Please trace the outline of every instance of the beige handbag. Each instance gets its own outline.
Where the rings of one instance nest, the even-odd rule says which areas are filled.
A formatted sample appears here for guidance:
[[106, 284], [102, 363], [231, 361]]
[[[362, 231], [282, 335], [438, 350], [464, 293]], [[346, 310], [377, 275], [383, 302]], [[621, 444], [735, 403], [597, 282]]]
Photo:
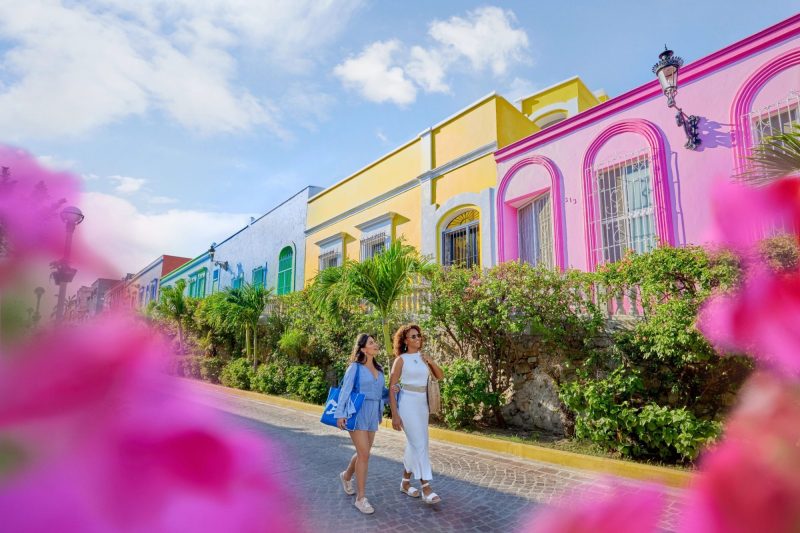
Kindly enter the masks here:
[[427, 397], [429, 409], [429, 414], [438, 415], [441, 410], [441, 399], [439, 382], [434, 378], [432, 370], [429, 373], [427, 388]]

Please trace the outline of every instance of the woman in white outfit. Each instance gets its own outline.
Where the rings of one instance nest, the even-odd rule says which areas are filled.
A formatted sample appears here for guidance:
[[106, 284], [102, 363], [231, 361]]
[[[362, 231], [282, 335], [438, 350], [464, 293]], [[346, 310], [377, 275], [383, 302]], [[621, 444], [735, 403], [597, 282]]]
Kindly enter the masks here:
[[400, 490], [411, 497], [420, 497], [420, 491], [410, 485], [412, 477], [421, 480], [422, 501], [429, 504], [439, 503], [442, 499], [431, 489], [432, 474], [428, 448], [429, 438], [428, 434], [429, 412], [427, 397], [427, 387], [429, 372], [437, 379], [442, 379], [444, 375], [440, 367], [428, 356], [420, 354], [423, 339], [420, 327], [415, 324], [400, 327], [394, 335], [393, 344], [395, 359], [392, 366], [390, 381], [390, 390], [397, 390], [396, 385], [400, 384], [400, 394], [390, 394], [390, 403], [393, 429], [405, 432], [407, 440], [404, 457], [404, 470]]

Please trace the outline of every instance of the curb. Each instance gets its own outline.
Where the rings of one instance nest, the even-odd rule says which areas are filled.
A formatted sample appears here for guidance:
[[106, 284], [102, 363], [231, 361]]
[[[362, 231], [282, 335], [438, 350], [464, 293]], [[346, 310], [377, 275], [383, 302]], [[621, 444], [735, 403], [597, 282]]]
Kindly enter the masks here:
[[[507, 441], [490, 437], [460, 432], [434, 427], [429, 427], [430, 439], [514, 456], [525, 459], [554, 464], [579, 470], [608, 474], [620, 477], [652, 482], [675, 488], [686, 488], [694, 478], [694, 474], [668, 468], [586, 455], [528, 444]], [[306, 403], [291, 399], [216, 385], [192, 379], [182, 378], [207, 388], [230, 395], [318, 415], [322, 406]], [[384, 419], [381, 424], [383, 428], [392, 429], [390, 420]]]

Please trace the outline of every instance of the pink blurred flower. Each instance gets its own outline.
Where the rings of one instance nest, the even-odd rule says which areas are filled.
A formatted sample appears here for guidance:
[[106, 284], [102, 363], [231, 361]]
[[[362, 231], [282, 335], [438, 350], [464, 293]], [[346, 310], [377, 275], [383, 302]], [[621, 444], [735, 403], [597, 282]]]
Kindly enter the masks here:
[[158, 372], [161, 361], [170, 355], [145, 328], [117, 318], [70, 330], [57, 331], [22, 352], [0, 356], [0, 445], [20, 451], [0, 475], [0, 515], [9, 531], [245, 531], [298, 530], [298, 523], [286, 510], [289, 497], [279, 478], [272, 475], [274, 450], [260, 440], [224, 422], [217, 413], [190, 401], [180, 383]]
[[61, 209], [66, 205], [76, 203], [78, 196], [78, 181], [72, 176], [66, 173], [53, 171], [42, 167], [34, 157], [22, 150], [0, 145], [0, 165], [9, 168], [10, 177], [0, 182], [0, 223], [5, 239], [11, 244], [11, 254], [0, 261], [0, 282], [9, 275], [16, 262], [31, 258], [45, 257], [48, 261], [58, 258], [63, 251], [65, 236], [65, 226], [58, 216]]
[[636, 489], [617, 487], [608, 495], [593, 499], [584, 495], [576, 495], [563, 499], [561, 503], [536, 513], [533, 519], [522, 532], [526, 533], [638, 533], [656, 531], [664, 505], [663, 493], [660, 488], [649, 484]]
[[713, 190], [712, 201], [712, 210], [714, 225], [713, 241], [728, 246], [740, 252], [749, 252], [755, 243], [775, 229], [784, 228], [797, 233], [800, 229], [800, 178], [784, 178], [764, 187], [753, 187], [725, 180], [718, 181]]
[[788, 375], [800, 376], [800, 272], [775, 273], [762, 268], [754, 268], [737, 294], [720, 296], [710, 300], [701, 311], [699, 325], [704, 335], [722, 350], [747, 352]]
[[727, 425], [724, 441], [705, 456], [701, 464], [702, 472], [688, 496], [689, 505], [680, 530], [687, 533], [731, 533], [761, 531], [788, 533], [800, 530], [800, 447], [800, 385], [782, 378], [764, 373], [751, 379], [742, 392], [740, 406], [734, 411]]

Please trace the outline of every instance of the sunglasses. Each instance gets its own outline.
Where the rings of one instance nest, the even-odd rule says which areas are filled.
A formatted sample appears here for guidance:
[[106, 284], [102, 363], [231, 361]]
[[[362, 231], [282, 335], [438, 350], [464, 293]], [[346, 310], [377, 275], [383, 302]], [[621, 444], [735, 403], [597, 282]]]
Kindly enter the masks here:
[[410, 340], [421, 339], [424, 337], [420, 334], [412, 334], [407, 337]]

